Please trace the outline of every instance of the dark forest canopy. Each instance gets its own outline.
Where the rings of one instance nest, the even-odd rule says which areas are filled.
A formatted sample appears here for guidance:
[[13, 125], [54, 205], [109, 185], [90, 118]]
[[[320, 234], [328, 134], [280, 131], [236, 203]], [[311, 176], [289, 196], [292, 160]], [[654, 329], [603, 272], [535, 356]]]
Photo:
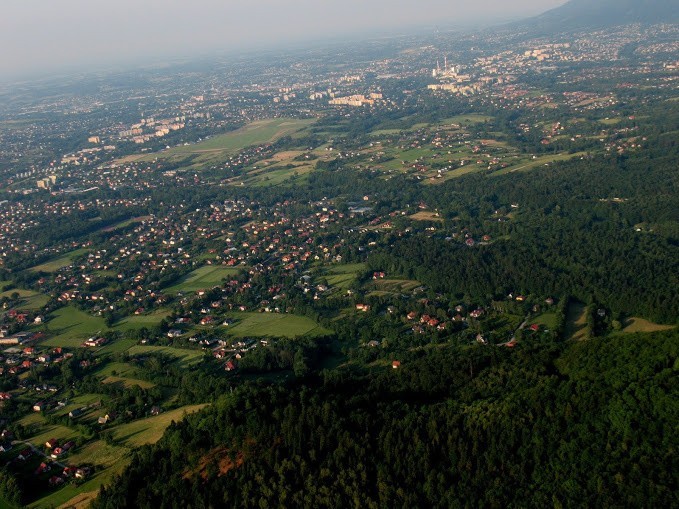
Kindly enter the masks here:
[[668, 506], [676, 504], [677, 466], [675, 424], [679, 418], [671, 399], [676, 391], [677, 332], [594, 340], [565, 346], [524, 344], [510, 353], [505, 349], [447, 348], [404, 355], [401, 369], [386, 367], [361, 374], [343, 371], [325, 372], [325, 379], [284, 386], [249, 385], [171, 428], [157, 445], [138, 450], [129, 469], [100, 495], [94, 508], [211, 507], [468, 507], [473, 507]]

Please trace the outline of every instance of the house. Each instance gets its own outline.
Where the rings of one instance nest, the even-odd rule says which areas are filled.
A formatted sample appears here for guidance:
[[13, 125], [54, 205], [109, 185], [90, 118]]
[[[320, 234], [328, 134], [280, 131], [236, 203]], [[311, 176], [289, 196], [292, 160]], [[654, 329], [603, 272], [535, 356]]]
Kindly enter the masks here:
[[49, 449], [52, 449], [58, 446], [58, 440], [54, 438], [51, 438], [53, 439], [49, 439], [45, 444], [45, 447]]
[[89, 475], [91, 471], [89, 467], [85, 467], [81, 468], [78, 468], [75, 473], [75, 477], [79, 479], [81, 479], [85, 478]]
[[45, 472], [49, 472], [51, 470], [51, 466], [47, 463], [46, 462], [42, 462], [39, 466], [34, 473], [35, 475], [39, 475]]
[[75, 472], [78, 470], [74, 467], [70, 467], [68, 466], [63, 469], [62, 474], [65, 477], [70, 477], [75, 474]]
[[167, 336], [170, 338], [176, 338], [181, 336], [182, 335], [182, 331], [177, 329], [172, 329], [168, 331]]
[[392, 363], [392, 367], [393, 369], [397, 369], [401, 366], [401, 362], [397, 360], [394, 360]]
[[102, 337], [96, 338], [97, 337], [92, 337], [83, 343], [84, 346], [89, 347], [99, 347], [106, 343], [106, 339]]
[[8, 451], [12, 449], [12, 447], [11, 443], [7, 442], [8, 443], [0, 443], [0, 453], [3, 453]]
[[480, 308], [478, 308], [469, 313], [472, 318], [478, 318], [482, 316], [484, 312], [484, 310]]
[[356, 310], [359, 311], [366, 312], [370, 310], [370, 305], [364, 304], [356, 304]]
[[33, 450], [27, 447], [21, 451], [17, 457], [20, 461], [25, 461], [33, 456]]
[[162, 409], [158, 406], [153, 406], [151, 409], [151, 415], [154, 416], [158, 416], [162, 411]]
[[531, 331], [536, 332], [538, 331], [540, 327], [539, 324], [531, 324], [529, 328]]
[[38, 402], [34, 404], [33, 409], [36, 412], [41, 412], [46, 409], [46, 404], [43, 402]]
[[380, 345], [380, 342], [376, 340], [372, 340], [367, 343], [367, 346], [372, 348], [377, 347]]
[[230, 360], [228, 360], [225, 366], [225, 370], [231, 372], [229, 371], [234, 371], [236, 368], [236, 366], [234, 362]]
[[82, 415], [83, 413], [82, 409], [75, 409], [71, 411], [68, 414], [70, 418], [76, 418]]
[[65, 482], [63, 478], [59, 476], [51, 476], [49, 480], [49, 485], [52, 486], [57, 486], [62, 484]]

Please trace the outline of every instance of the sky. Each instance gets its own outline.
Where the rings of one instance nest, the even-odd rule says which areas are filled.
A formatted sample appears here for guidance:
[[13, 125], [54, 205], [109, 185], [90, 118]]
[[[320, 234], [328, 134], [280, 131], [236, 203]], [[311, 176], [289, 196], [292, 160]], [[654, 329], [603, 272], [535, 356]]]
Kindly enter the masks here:
[[397, 34], [399, 30], [416, 27], [460, 28], [472, 24], [494, 24], [540, 13], [564, 3], [562, 0], [262, 0], [0, 0], [0, 78], [43, 73], [89, 66], [117, 65], [156, 58], [187, 57], [215, 52], [228, 53], [233, 51], [282, 47], [287, 44], [321, 40], [328, 37], [357, 36], [367, 37], [373, 32]]

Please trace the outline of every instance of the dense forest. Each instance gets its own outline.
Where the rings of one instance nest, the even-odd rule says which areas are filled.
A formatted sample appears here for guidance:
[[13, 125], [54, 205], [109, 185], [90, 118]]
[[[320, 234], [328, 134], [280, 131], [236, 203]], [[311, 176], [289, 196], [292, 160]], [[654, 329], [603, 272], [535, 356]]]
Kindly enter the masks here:
[[677, 411], [671, 400], [677, 389], [677, 332], [624, 336], [568, 344], [532, 345], [527, 342], [513, 350], [470, 347], [411, 352], [403, 356], [400, 369], [385, 366], [364, 372], [332, 371], [287, 386], [255, 384], [243, 387], [201, 412], [171, 426], [159, 443], [136, 452], [129, 470], [101, 492], [94, 508], [237, 507], [303, 506], [308, 507], [568, 507], [676, 506], [677, 500]]

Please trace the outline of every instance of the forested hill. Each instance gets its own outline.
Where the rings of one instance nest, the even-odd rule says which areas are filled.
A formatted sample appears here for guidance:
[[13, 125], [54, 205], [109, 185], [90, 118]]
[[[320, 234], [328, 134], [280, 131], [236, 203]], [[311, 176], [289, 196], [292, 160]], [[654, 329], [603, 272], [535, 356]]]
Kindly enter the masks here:
[[360, 374], [341, 369], [326, 374], [325, 379], [288, 386], [247, 386], [168, 430], [160, 442], [136, 452], [129, 470], [102, 492], [94, 508], [225, 507], [469, 507], [472, 500], [478, 507], [675, 507], [679, 467], [676, 428], [679, 416], [671, 400], [677, 393], [677, 331], [534, 347], [525, 341], [512, 352], [501, 348], [454, 347], [406, 353], [398, 370], [385, 366]]
[[539, 32], [547, 32], [551, 30], [558, 30], [562, 31], [609, 27], [634, 23], [675, 23], [679, 21], [679, 6], [675, 0], [571, 0], [565, 4], [527, 21], [522, 22], [523, 25]]

